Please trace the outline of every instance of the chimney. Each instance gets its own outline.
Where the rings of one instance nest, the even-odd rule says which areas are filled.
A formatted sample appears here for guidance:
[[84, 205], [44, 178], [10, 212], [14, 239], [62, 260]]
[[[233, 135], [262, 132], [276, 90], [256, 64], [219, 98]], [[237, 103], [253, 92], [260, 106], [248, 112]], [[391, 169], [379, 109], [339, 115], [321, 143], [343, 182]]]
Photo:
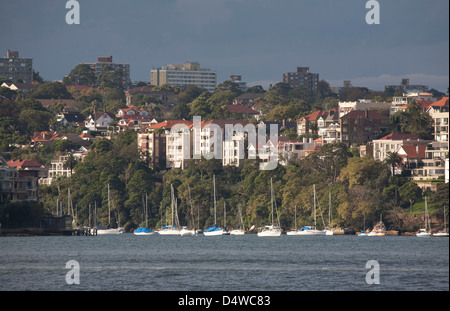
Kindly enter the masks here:
[[364, 116], [366, 117], [364, 118], [368, 118], [368, 111], [366, 108], [365, 112]]
[[416, 153], [418, 156], [419, 152], [419, 147], [420, 146], [416, 145]]

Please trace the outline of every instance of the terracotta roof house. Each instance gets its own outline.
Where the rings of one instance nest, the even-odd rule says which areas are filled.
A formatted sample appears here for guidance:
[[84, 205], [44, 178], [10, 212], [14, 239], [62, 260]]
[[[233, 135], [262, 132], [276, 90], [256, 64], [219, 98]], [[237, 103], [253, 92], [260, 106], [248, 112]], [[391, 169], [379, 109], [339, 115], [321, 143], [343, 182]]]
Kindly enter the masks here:
[[33, 146], [35, 146], [39, 144], [46, 145], [50, 145], [52, 144], [54, 140], [59, 139], [62, 137], [58, 132], [52, 131], [45, 131], [41, 132], [34, 132], [34, 133], [30, 138], [32, 147]]
[[318, 131], [318, 121], [320, 117], [326, 118], [327, 117], [329, 113], [328, 111], [324, 111], [318, 110], [297, 120], [297, 133], [299, 136], [308, 133], [317, 133]]

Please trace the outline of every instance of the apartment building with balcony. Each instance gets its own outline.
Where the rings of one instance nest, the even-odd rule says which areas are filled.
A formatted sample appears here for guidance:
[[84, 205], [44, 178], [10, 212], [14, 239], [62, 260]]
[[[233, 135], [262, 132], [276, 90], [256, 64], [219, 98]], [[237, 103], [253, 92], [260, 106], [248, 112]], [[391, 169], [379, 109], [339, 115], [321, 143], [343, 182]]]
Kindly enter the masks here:
[[203, 88], [210, 92], [214, 92], [217, 84], [217, 73], [214, 71], [207, 68], [201, 68], [199, 63], [195, 62], [188, 62], [184, 64], [169, 64], [157, 69], [151, 70], [150, 77], [150, 81], [152, 85], [159, 86], [165, 84], [167, 84], [173, 87], [186, 87], [190, 85], [194, 85], [198, 87]]

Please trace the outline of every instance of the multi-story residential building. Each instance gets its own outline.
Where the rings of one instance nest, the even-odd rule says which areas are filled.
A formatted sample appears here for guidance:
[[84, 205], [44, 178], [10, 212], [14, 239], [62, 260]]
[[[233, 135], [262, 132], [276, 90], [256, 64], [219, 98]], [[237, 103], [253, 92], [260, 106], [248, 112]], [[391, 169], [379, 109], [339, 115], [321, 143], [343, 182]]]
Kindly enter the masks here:
[[288, 84], [293, 88], [301, 86], [310, 89], [314, 93], [316, 93], [319, 80], [319, 73], [310, 73], [309, 67], [297, 67], [297, 71], [293, 72], [283, 73], [283, 82]]
[[190, 85], [194, 85], [198, 87], [203, 88], [210, 92], [214, 92], [217, 82], [217, 73], [207, 68], [201, 68], [199, 63], [193, 62], [189, 62], [184, 64], [169, 64], [157, 69], [151, 70], [151, 77], [150, 81], [152, 85], [159, 86], [165, 84], [167, 84], [173, 87], [185, 87]]
[[304, 158], [307, 156], [307, 152], [310, 148], [314, 147], [314, 143], [311, 138], [307, 139], [306, 137], [301, 140], [296, 140], [286, 139], [279, 137], [278, 142], [278, 162], [282, 165], [288, 165], [290, 160], [299, 160]]
[[401, 147], [406, 146], [426, 146], [432, 141], [426, 140], [422, 140], [417, 136], [413, 134], [391, 133], [379, 139], [375, 139], [372, 141], [373, 147], [373, 157], [375, 160], [384, 161], [387, 157], [389, 153], [394, 153], [399, 151]]
[[138, 133], [137, 144], [138, 142], [138, 149], [140, 150], [141, 158], [146, 161], [150, 167], [155, 169], [157, 168], [162, 169], [166, 169], [166, 130], [162, 131], [154, 131], [143, 133]]
[[340, 118], [341, 120], [340, 124], [341, 142], [349, 146], [356, 145], [362, 145], [379, 137], [384, 134], [391, 132], [394, 128], [393, 125], [389, 124], [389, 118], [386, 116], [373, 111], [365, 110], [353, 110]]
[[69, 155], [60, 155], [62, 156], [57, 156], [53, 159], [52, 159], [50, 167], [48, 169], [47, 177], [41, 178], [39, 180], [39, 184], [45, 184], [50, 185], [54, 180], [55, 179], [59, 177], [69, 177], [71, 176], [73, 172], [73, 168], [72, 168], [68, 165], [68, 161]]
[[130, 75], [130, 64], [114, 63], [111, 56], [107, 57], [98, 57], [98, 61], [95, 63], [87, 63], [94, 71], [96, 79], [96, 86], [100, 85], [101, 77], [107, 72], [113, 71], [121, 73], [120, 87], [124, 87], [128, 86], [131, 82]]
[[[193, 127], [193, 140], [194, 154], [201, 155], [208, 159], [213, 157], [222, 159], [222, 165], [241, 166], [245, 158], [245, 126], [249, 123], [244, 120], [220, 120], [214, 119], [210, 120], [202, 121], [199, 129]], [[229, 126], [232, 132], [226, 133]], [[200, 133], [196, 132], [200, 129]], [[239, 128], [242, 130], [237, 130]], [[220, 134], [220, 136], [215, 135]]]
[[[192, 139], [190, 134], [192, 121], [182, 120], [167, 120], [162, 122], [150, 125], [147, 129], [147, 133], [138, 134], [138, 147], [141, 152], [141, 157], [147, 161], [151, 167], [158, 168], [177, 168], [186, 169], [191, 156], [192, 145], [191, 143]], [[178, 127], [179, 131], [171, 131], [174, 127]]]
[[434, 123], [434, 140], [438, 142], [445, 142], [448, 147], [449, 137], [449, 97], [443, 97], [442, 99], [429, 105], [427, 111], [433, 119]]
[[33, 164], [29, 166], [25, 167], [22, 161], [17, 162], [11, 160], [9, 165], [4, 158], [0, 156], [0, 203], [5, 203], [6, 201], [15, 202], [33, 201], [37, 203], [39, 199], [38, 186], [39, 173], [41, 168]]
[[22, 80], [23, 83], [31, 83], [33, 80], [33, 60], [29, 58], [19, 58], [19, 52], [7, 50], [7, 54], [5, 58], [0, 58], [0, 76], [12, 80], [12, 82], [17, 82], [17, 80]]
[[240, 75], [231, 75], [229, 81], [230, 81], [236, 85], [242, 92], [246, 92], [248, 88], [247, 87], [247, 83], [243, 81], [242, 80], [242, 76]]
[[[297, 133], [300, 137], [300, 135], [304, 135], [308, 133], [314, 134], [315, 133], [317, 134], [319, 130], [319, 119], [323, 121], [327, 118], [329, 114], [333, 114], [334, 116], [334, 110], [333, 112], [325, 111], [318, 110], [297, 120]], [[325, 127], [325, 122], [323, 122], [322, 127]]]
[[388, 110], [391, 108], [392, 104], [391, 102], [375, 102], [371, 100], [361, 99], [357, 100], [359, 101], [349, 102], [339, 102], [339, 117], [341, 117], [354, 110]]
[[416, 91], [426, 91], [428, 90], [428, 86], [424, 85], [410, 85], [410, 80], [406, 78], [402, 79], [402, 80], [400, 85], [387, 85], [385, 86], [385, 90], [391, 90], [395, 92], [399, 92]]

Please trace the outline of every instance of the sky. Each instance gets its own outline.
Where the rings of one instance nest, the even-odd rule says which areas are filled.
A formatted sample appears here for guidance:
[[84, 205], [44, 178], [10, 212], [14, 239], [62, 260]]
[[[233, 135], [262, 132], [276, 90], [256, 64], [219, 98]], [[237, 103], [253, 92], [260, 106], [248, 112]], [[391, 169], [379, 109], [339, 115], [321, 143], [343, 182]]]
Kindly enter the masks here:
[[228, 79], [230, 75], [237, 74], [250, 85], [261, 85], [265, 88], [281, 81], [283, 73], [296, 71], [296, 67], [307, 67], [332, 86], [343, 86], [343, 80], [351, 80], [353, 86], [366, 87], [375, 90], [383, 90], [386, 84], [400, 84], [402, 78], [409, 78], [411, 84], [423, 84], [446, 93], [449, 85], [449, 0], [379, 0], [380, 24], [366, 24], [366, 15], [373, 7], [366, 9], [367, 0], [119, 0], [78, 0], [80, 7], [80, 24], [66, 24], [66, 0], [0, 0], [0, 56], [5, 58], [7, 49], [19, 51], [20, 57], [33, 58], [33, 67], [46, 81], [61, 80], [79, 63], [95, 62], [99, 56], [113, 56], [113, 62], [130, 64], [131, 81], [150, 81], [150, 70], [169, 64], [180, 64], [190, 61], [199, 62], [201, 66], [216, 71], [219, 83]]

